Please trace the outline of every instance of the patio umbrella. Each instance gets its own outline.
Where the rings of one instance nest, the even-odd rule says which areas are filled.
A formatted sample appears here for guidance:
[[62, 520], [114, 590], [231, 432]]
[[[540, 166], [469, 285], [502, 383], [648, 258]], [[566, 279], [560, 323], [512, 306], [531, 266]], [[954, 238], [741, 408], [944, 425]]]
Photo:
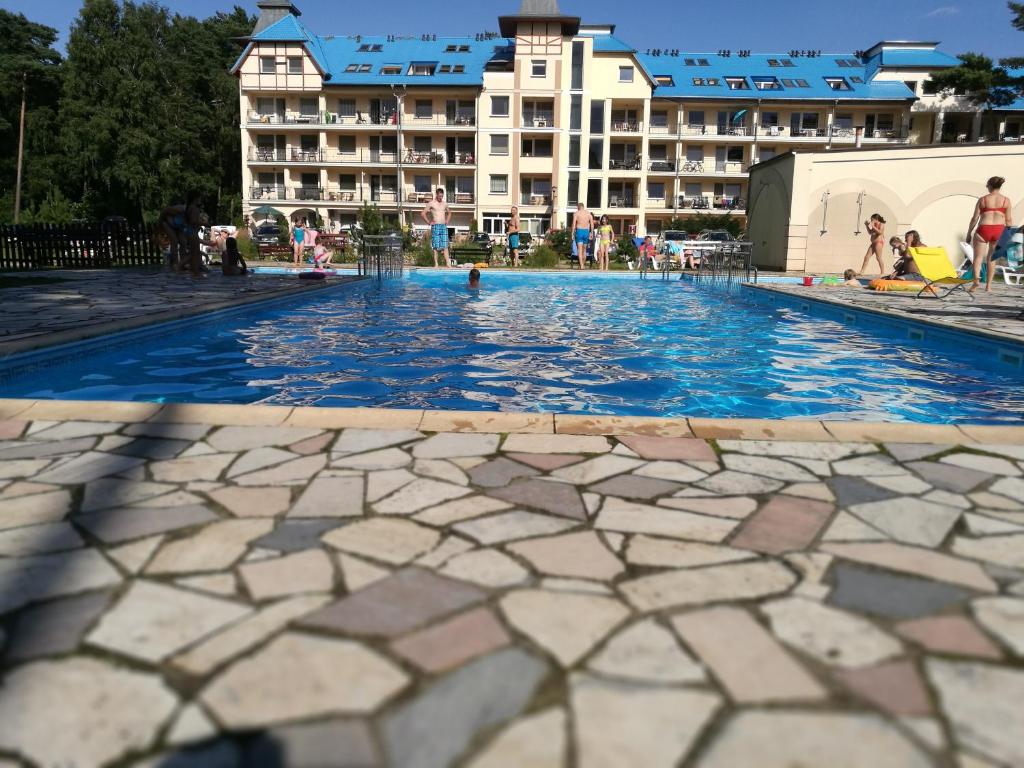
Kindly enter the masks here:
[[253, 214], [267, 217], [274, 216], [284, 216], [281, 212], [274, 208], [266, 205], [254, 209]]

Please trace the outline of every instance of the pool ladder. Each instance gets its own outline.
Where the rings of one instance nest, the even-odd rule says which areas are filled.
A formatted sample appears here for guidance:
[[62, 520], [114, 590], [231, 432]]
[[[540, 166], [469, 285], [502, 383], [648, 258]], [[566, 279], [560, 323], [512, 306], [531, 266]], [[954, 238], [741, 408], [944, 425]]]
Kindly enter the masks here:
[[699, 284], [730, 284], [735, 280], [757, 283], [758, 271], [752, 262], [752, 242], [722, 242], [712, 251], [703, 254], [693, 281]]
[[363, 235], [357, 267], [358, 275], [372, 277], [379, 279], [402, 277], [405, 268], [401, 237], [397, 235]]

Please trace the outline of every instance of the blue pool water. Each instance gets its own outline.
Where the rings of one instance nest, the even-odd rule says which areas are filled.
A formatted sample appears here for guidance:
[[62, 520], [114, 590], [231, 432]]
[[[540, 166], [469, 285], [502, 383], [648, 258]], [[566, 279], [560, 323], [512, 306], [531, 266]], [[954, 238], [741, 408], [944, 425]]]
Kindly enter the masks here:
[[908, 340], [893, 341], [891, 334], [749, 300], [750, 289], [718, 290], [678, 281], [615, 279], [578, 275], [484, 275], [484, 289], [476, 294], [465, 289], [465, 273], [418, 272], [404, 279], [343, 286], [271, 305], [258, 305], [67, 352], [65, 357], [0, 369], [0, 396], [9, 397], [186, 402], [210, 402], [562, 412], [627, 415], [888, 420], [989, 423], [1018, 422], [1024, 417], [1024, 390], [1021, 373], [963, 345], [950, 349]]

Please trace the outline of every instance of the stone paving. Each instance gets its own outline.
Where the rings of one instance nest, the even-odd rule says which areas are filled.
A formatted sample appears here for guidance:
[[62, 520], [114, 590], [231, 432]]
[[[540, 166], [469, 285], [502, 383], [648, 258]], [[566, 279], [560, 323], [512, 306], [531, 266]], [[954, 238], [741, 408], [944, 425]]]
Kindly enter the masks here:
[[974, 301], [960, 291], [944, 300], [924, 297], [917, 300], [915, 292], [879, 292], [863, 289], [817, 285], [810, 287], [786, 284], [760, 284], [757, 289], [778, 292], [801, 298], [809, 298], [934, 324], [944, 327], [996, 336], [1019, 342], [1024, 339], [1024, 288], [1006, 285], [995, 281], [992, 292], [976, 291]]
[[961, 768], [1024, 766], [1024, 446], [963, 440], [916, 443], [923, 431], [901, 424], [889, 442], [710, 439], [633, 435], [498, 433], [254, 425], [261, 410], [185, 409], [181, 418], [104, 421], [118, 409], [54, 404], [47, 419], [28, 409], [0, 424], [0, 766], [395, 766], [399, 768], [607, 766]]
[[[178, 318], [285, 294], [324, 288], [326, 284], [298, 280], [293, 277], [266, 276], [241, 278], [225, 278], [215, 268], [203, 278], [193, 278], [190, 274], [140, 268], [112, 270], [62, 270], [58, 272], [11, 273], [8, 278], [51, 276], [64, 282], [49, 284], [30, 284], [0, 289], [4, 322], [0, 330], [0, 356]], [[330, 285], [353, 278], [332, 278]]]

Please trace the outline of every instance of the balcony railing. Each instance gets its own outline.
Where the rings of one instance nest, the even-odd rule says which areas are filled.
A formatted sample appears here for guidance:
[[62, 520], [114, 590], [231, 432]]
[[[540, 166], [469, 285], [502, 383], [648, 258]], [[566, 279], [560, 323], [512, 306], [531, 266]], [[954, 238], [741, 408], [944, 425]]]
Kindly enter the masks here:
[[677, 129], [675, 126], [667, 124], [651, 124], [649, 128], [649, 133], [653, 135], [668, 136], [673, 136], [677, 135]]
[[624, 120], [613, 120], [611, 124], [611, 133], [643, 133], [643, 121]]
[[520, 195], [521, 205], [540, 206], [547, 206], [551, 204], [551, 195], [525, 193], [525, 192]]
[[745, 210], [746, 202], [744, 198], [720, 196], [714, 197], [703, 196], [691, 197], [679, 195], [674, 206], [671, 197], [666, 202], [666, 207], [691, 210], [708, 210], [712, 208], [722, 210]]
[[392, 165], [397, 164], [398, 152], [371, 150], [359, 150], [352, 152], [345, 152], [338, 150], [329, 150], [324, 153], [324, 161], [329, 163], [352, 164], [381, 164]]
[[422, 127], [429, 128], [445, 126], [450, 127], [472, 127], [476, 125], [475, 115], [470, 114], [442, 115], [432, 114], [428, 116], [418, 117], [414, 115], [406, 115], [402, 120], [403, 129], [412, 130]]
[[616, 208], [634, 208], [636, 199], [634, 193], [627, 193], [623, 194], [619, 193], [609, 193], [609, 207]]
[[[425, 204], [434, 199], [434, 190], [406, 190], [406, 201], [412, 203], [420, 203]], [[450, 204], [459, 205], [472, 205], [475, 201], [475, 195], [471, 192], [452, 192], [446, 194], [446, 199]]]
[[610, 170], [634, 170], [639, 171], [643, 169], [642, 160], [640, 156], [629, 158], [610, 158], [609, 163]]
[[473, 152], [456, 152], [450, 157], [446, 151], [436, 150], [418, 152], [408, 148], [403, 157], [403, 164], [468, 165], [474, 165], [476, 161]]
[[663, 159], [659, 159], [655, 160], [650, 160], [648, 167], [649, 171], [657, 173], [674, 173], [677, 167], [677, 164], [675, 160]]
[[370, 191], [370, 202], [396, 202], [398, 197], [397, 191], [392, 189], [375, 189]]
[[715, 167], [715, 174], [740, 174], [745, 173], [748, 169], [748, 164], [743, 162], [716, 162]]
[[308, 201], [326, 199], [324, 190], [319, 187], [300, 187], [288, 188], [282, 185], [258, 185], [251, 188], [251, 200], [285, 200]]
[[524, 113], [522, 119], [522, 128], [546, 129], [555, 127], [554, 116], [553, 112], [537, 112], [535, 113]]

